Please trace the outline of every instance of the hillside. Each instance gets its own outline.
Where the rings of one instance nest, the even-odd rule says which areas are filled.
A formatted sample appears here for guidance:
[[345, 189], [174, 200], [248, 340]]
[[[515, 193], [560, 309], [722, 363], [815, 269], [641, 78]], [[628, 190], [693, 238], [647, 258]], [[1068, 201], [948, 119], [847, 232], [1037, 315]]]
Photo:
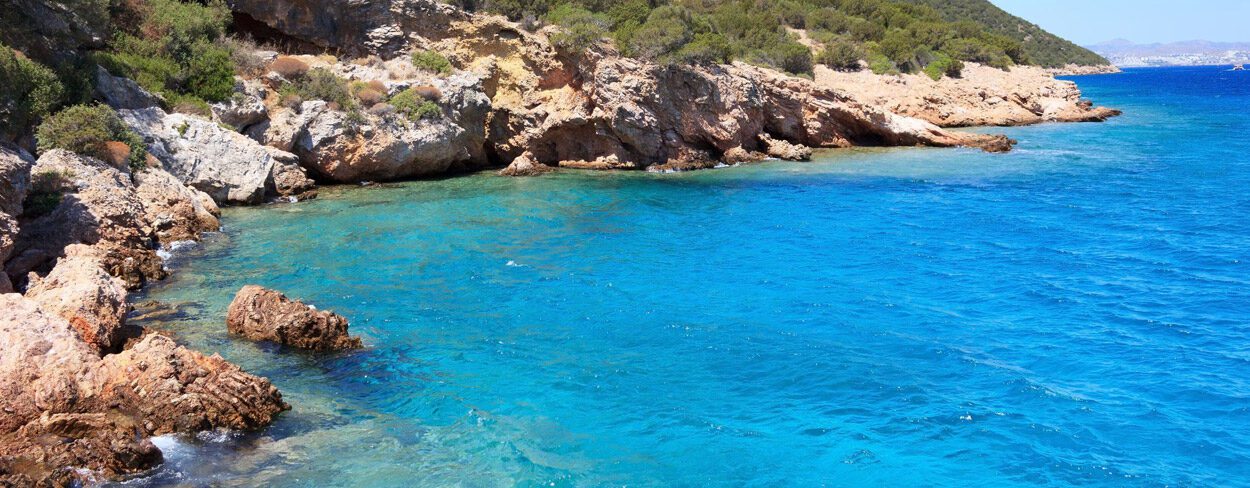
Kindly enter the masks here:
[[1108, 60], [1090, 50], [1057, 36], [1026, 20], [1015, 16], [997, 7], [987, 0], [904, 0], [915, 4], [928, 6], [936, 10], [948, 21], [973, 21], [985, 26], [994, 33], [1007, 36], [1020, 43], [1028, 60], [1021, 64], [1028, 64], [1054, 68], [1072, 64], [1083, 66], [1105, 65], [1110, 64]]
[[[1014, 64], [1101, 63], [1101, 58], [1083, 58], [1088, 52], [1076, 47], [1071, 56], [1061, 54], [1071, 44], [1032, 26], [1033, 36], [1022, 36], [1001, 26], [1022, 21], [994, 8], [991, 16], [972, 8], [986, 2], [961, 4], [974, 11], [955, 14], [946, 7], [937, 10], [921, 3], [896, 0], [787, 0], [767, 3], [748, 0], [661, 0], [657, 1], [553, 0], [457, 0], [462, 8], [500, 13], [530, 26], [553, 22], [566, 28], [570, 33], [557, 41], [580, 50], [600, 38], [609, 37], [623, 54], [648, 60], [684, 64], [738, 60], [800, 74], [811, 74], [814, 63], [848, 71], [862, 70], [861, 59], [875, 73], [924, 72], [935, 78], [959, 74], [963, 62], [974, 62], [1004, 69]], [[816, 55], [797, 39], [794, 30], [804, 30], [816, 44]]]

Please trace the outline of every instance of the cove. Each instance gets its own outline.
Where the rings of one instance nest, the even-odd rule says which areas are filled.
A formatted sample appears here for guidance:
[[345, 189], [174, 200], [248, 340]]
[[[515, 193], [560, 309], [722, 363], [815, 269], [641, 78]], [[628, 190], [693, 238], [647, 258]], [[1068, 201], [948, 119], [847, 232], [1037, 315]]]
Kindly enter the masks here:
[[[226, 211], [223, 232], [171, 258], [172, 278], [146, 291], [134, 320], [273, 380], [294, 408], [263, 433], [159, 439], [168, 462], [155, 473], [128, 485], [323, 486], [819, 486], [1229, 485], [1250, 477], [1250, 323], [1250, 236], [1248, 76], [1212, 68], [1128, 70], [1124, 75], [1079, 78], [1085, 93], [1127, 114], [1105, 124], [1052, 125], [1002, 130], [1021, 143], [1007, 156], [956, 149], [863, 149], [822, 153], [814, 163], [770, 163], [683, 174], [569, 173], [519, 180], [488, 175], [327, 190], [316, 201]], [[228, 337], [223, 318], [233, 293], [246, 283], [271, 287], [348, 317], [367, 350], [321, 357]]]

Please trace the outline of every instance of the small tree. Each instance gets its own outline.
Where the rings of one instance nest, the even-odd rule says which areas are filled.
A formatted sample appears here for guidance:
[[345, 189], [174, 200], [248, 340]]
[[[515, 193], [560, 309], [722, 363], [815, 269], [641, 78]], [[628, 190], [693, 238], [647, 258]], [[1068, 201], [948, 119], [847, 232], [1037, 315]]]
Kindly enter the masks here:
[[31, 124], [47, 114], [60, 103], [63, 92], [63, 87], [52, 70], [22, 56], [7, 47], [0, 45], [0, 136], [24, 133]]

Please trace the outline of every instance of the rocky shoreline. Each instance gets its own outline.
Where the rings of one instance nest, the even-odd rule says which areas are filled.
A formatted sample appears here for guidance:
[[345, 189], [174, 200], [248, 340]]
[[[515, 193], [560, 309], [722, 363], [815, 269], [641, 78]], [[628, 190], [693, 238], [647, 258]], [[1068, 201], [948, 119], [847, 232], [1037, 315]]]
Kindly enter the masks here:
[[[101, 69], [97, 74], [97, 99], [112, 106], [148, 149], [149, 158], [141, 167], [51, 149], [36, 158], [19, 146], [0, 146], [0, 335], [6, 341], [0, 351], [0, 486], [62, 486], [118, 479], [147, 471], [162, 461], [151, 436], [216, 429], [257, 430], [289, 408], [274, 385], [221, 359], [187, 349], [169, 337], [127, 325], [128, 293], [168, 274], [159, 251], [219, 229], [219, 207], [313, 198], [318, 184], [394, 180], [492, 169], [505, 176], [534, 176], [562, 169], [680, 171], [775, 158], [806, 161], [814, 149], [859, 146], [964, 146], [1002, 153], [1015, 143], [1006, 137], [951, 131], [942, 127], [1104, 120], [1119, 113], [1083, 101], [1076, 86], [1035, 68], [1014, 68], [1011, 73], [972, 65], [962, 79], [928, 83], [928, 78], [819, 71], [812, 81], [741, 63], [712, 66], [664, 66], [621, 56], [608, 46], [568, 53], [548, 41], [553, 28], [530, 32], [501, 17], [471, 14], [432, 0], [366, 2], [234, 0], [233, 11], [305, 48], [305, 52], [255, 52], [271, 69], [236, 81], [232, 99], [212, 105], [208, 116], [168, 112], [161, 98]], [[346, 318], [312, 309], [269, 290], [245, 289], [231, 312], [229, 330], [242, 336], [319, 350], [353, 349], [362, 344], [347, 334]], [[416, 90], [439, 114], [414, 121], [381, 104], [355, 113], [332, 101], [294, 99], [283, 91], [290, 79], [274, 66], [281, 60], [319, 70], [390, 96]], [[444, 53], [453, 66], [447, 73], [423, 71], [407, 55], [415, 49]], [[327, 50], [355, 58], [342, 62]]]

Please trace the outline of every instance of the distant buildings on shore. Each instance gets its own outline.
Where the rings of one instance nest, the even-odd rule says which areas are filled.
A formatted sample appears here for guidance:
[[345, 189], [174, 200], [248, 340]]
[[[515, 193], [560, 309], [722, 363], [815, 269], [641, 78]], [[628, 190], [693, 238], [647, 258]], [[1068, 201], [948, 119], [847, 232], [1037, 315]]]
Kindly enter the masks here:
[[1086, 47], [1101, 55], [1119, 67], [1180, 66], [1227, 65], [1250, 64], [1250, 43], [1218, 43], [1203, 41], [1190, 41], [1160, 44], [1137, 44], [1124, 40], [1116, 40]]

